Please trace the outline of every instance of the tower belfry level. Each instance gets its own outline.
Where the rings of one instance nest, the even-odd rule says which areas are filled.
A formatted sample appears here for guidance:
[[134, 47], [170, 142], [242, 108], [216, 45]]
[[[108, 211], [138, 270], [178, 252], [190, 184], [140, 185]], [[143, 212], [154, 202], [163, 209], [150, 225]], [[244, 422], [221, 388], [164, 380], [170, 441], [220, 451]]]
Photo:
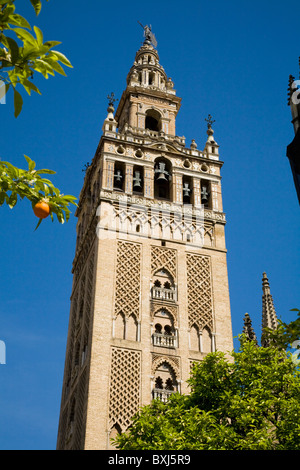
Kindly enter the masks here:
[[132, 416], [155, 397], [165, 402], [173, 392], [189, 393], [187, 382], [193, 362], [202, 360], [208, 352], [216, 350], [227, 352], [233, 349], [224, 228], [226, 223], [222, 205], [219, 147], [214, 139], [211, 116], [207, 121], [207, 137], [204, 149], [200, 151], [194, 139], [188, 148], [184, 138], [176, 135], [176, 117], [182, 101], [177, 97], [173, 82], [165, 73], [148, 29], [144, 42], [136, 54], [134, 63], [127, 76], [127, 85], [115, 109], [114, 95], [109, 96], [108, 113], [102, 128], [103, 132], [95, 155], [86, 173], [77, 211], [77, 241], [73, 267], [73, 284], [57, 446], [58, 449], [111, 449], [110, 439], [129, 428]]

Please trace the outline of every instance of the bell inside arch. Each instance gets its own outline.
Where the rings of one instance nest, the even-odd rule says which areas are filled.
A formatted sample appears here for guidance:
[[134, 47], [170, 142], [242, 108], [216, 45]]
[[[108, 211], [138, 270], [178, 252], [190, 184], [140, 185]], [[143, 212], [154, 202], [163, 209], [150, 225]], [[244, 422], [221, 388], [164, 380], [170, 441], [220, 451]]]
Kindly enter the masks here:
[[116, 169], [114, 176], [114, 188], [120, 190], [122, 190], [123, 186], [123, 173], [121, 169]]
[[209, 199], [209, 195], [208, 188], [207, 186], [203, 186], [201, 190], [201, 200], [203, 204], [207, 203]]
[[116, 174], [114, 176], [116, 182], [120, 184], [122, 182], [122, 178], [123, 178], [122, 174], [120, 170], [117, 170]]
[[190, 195], [191, 189], [189, 187], [189, 183], [184, 183], [183, 192], [183, 196], [185, 197], [189, 197]]
[[168, 172], [165, 168], [166, 167], [165, 163], [161, 162], [159, 162], [158, 166], [159, 167], [155, 169], [155, 173], [158, 174], [157, 181], [160, 182], [167, 182], [169, 177], [169, 173]]
[[140, 171], [136, 171], [134, 172], [133, 183], [133, 188], [135, 191], [139, 191], [142, 190], [142, 181]]

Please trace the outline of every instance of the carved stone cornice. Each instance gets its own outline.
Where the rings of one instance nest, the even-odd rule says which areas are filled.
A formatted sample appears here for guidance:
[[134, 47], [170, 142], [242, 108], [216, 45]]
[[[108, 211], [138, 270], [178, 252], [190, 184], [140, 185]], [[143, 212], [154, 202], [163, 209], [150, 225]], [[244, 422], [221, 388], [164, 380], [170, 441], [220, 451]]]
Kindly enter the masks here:
[[154, 211], [162, 212], [166, 211], [179, 214], [184, 213], [185, 216], [200, 217], [204, 217], [204, 220], [210, 220], [219, 223], [225, 224], [226, 222], [225, 213], [207, 209], [199, 208], [186, 204], [183, 210], [183, 205], [175, 204], [171, 202], [160, 201], [146, 198], [141, 196], [129, 195], [106, 190], [101, 190], [100, 195], [100, 200], [103, 200], [111, 202], [118, 202], [121, 204], [125, 204], [137, 206], [141, 206], [141, 208], [147, 209], [151, 208]]

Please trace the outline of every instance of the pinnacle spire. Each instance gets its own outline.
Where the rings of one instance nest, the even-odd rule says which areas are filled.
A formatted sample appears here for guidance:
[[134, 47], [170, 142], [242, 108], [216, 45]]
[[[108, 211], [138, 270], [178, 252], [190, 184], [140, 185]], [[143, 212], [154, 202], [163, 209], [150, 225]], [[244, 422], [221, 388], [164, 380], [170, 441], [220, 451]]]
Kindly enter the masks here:
[[267, 328], [275, 329], [277, 326], [277, 316], [275, 310], [272, 296], [270, 292], [270, 287], [268, 279], [266, 274], [264, 271], [262, 281], [262, 288], [263, 292], [262, 299], [262, 346], [266, 346], [265, 341], [263, 338], [264, 329]]
[[244, 319], [244, 323], [243, 332], [249, 340], [254, 341], [257, 345], [257, 340], [256, 335], [252, 326], [252, 322], [249, 314], [247, 313], [245, 313]]

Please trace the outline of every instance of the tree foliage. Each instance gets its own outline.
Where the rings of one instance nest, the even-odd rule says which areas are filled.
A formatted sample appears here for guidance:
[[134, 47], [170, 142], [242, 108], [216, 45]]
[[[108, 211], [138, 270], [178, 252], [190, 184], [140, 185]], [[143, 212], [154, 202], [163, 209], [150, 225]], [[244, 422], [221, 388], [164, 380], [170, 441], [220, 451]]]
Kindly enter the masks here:
[[[69, 220], [70, 214], [69, 204], [75, 204], [76, 197], [69, 195], [64, 195], [60, 193], [59, 189], [55, 187], [49, 179], [43, 178], [40, 175], [47, 174], [56, 174], [51, 170], [45, 169], [35, 170], [36, 165], [35, 162], [25, 155], [28, 165], [28, 171], [15, 167], [10, 162], [0, 161], [0, 206], [6, 203], [10, 208], [14, 207], [19, 199], [27, 198], [32, 204], [33, 208], [37, 202], [42, 200], [48, 203], [51, 209], [50, 216], [53, 221], [53, 214], [56, 214], [58, 222], [62, 223]], [[43, 219], [40, 219], [36, 228], [40, 225]]]
[[[14, 113], [15, 117], [19, 116], [23, 105], [23, 99], [21, 94], [17, 89], [23, 88], [30, 96], [32, 91], [40, 94], [40, 90], [32, 82], [35, 73], [41, 73], [46, 79], [51, 75], [59, 74], [66, 75], [62, 66], [73, 67], [64, 54], [53, 49], [56, 45], [60, 45], [60, 41], [44, 41], [42, 31], [36, 26], [32, 27], [26, 19], [16, 12], [16, 0], [0, 0], [0, 78], [2, 86], [0, 90], [0, 100], [11, 89], [13, 90], [14, 102]], [[59, 189], [48, 179], [40, 177], [44, 174], [55, 174], [55, 171], [46, 169], [40, 170], [35, 169], [36, 163], [25, 155], [28, 165], [28, 170], [18, 168], [7, 161], [0, 161], [0, 206], [6, 203], [10, 208], [14, 207], [19, 199], [27, 198], [33, 205], [42, 200], [48, 203], [51, 210], [50, 214], [53, 222], [53, 214], [56, 214], [58, 222], [63, 223], [69, 219], [70, 215], [69, 204], [76, 205], [74, 196], [61, 194]], [[38, 16], [42, 6], [41, 0], [29, 0]], [[36, 227], [43, 221], [40, 219]]]
[[240, 339], [240, 351], [231, 353], [229, 359], [221, 352], [209, 353], [202, 362], [195, 363], [189, 383], [192, 392], [188, 396], [173, 394], [166, 404], [155, 400], [148, 406], [144, 407], [135, 417], [129, 431], [117, 437], [114, 443], [119, 449], [128, 450], [283, 450], [300, 450], [300, 375], [298, 366], [293, 360], [290, 353], [272, 346], [263, 348], [248, 340], [242, 335]]
[[[65, 55], [60, 52], [53, 49], [57, 45], [62, 44], [58, 41], [44, 41], [42, 30], [36, 26], [32, 27], [26, 19], [16, 12], [15, 0], [0, 0], [0, 79], [4, 85], [1, 87], [2, 97], [12, 88], [14, 95], [14, 100], [15, 118], [19, 115], [22, 109], [23, 103], [22, 95], [16, 88], [23, 87], [30, 96], [32, 91], [40, 94], [40, 90], [32, 82], [35, 73], [38, 72], [48, 79], [49, 75], [55, 75], [55, 72], [66, 75], [62, 65], [72, 67], [70, 62]], [[40, 13], [42, 4], [40, 0], [30, 0], [34, 8], [37, 16]]]
[[277, 348], [285, 350], [291, 347], [299, 350], [298, 355], [300, 355], [300, 347], [299, 343], [300, 335], [300, 311], [298, 308], [294, 308], [289, 311], [297, 312], [297, 318], [291, 322], [287, 323], [280, 319], [278, 319], [278, 325], [276, 329], [266, 328], [264, 331], [264, 336], [270, 344]]

